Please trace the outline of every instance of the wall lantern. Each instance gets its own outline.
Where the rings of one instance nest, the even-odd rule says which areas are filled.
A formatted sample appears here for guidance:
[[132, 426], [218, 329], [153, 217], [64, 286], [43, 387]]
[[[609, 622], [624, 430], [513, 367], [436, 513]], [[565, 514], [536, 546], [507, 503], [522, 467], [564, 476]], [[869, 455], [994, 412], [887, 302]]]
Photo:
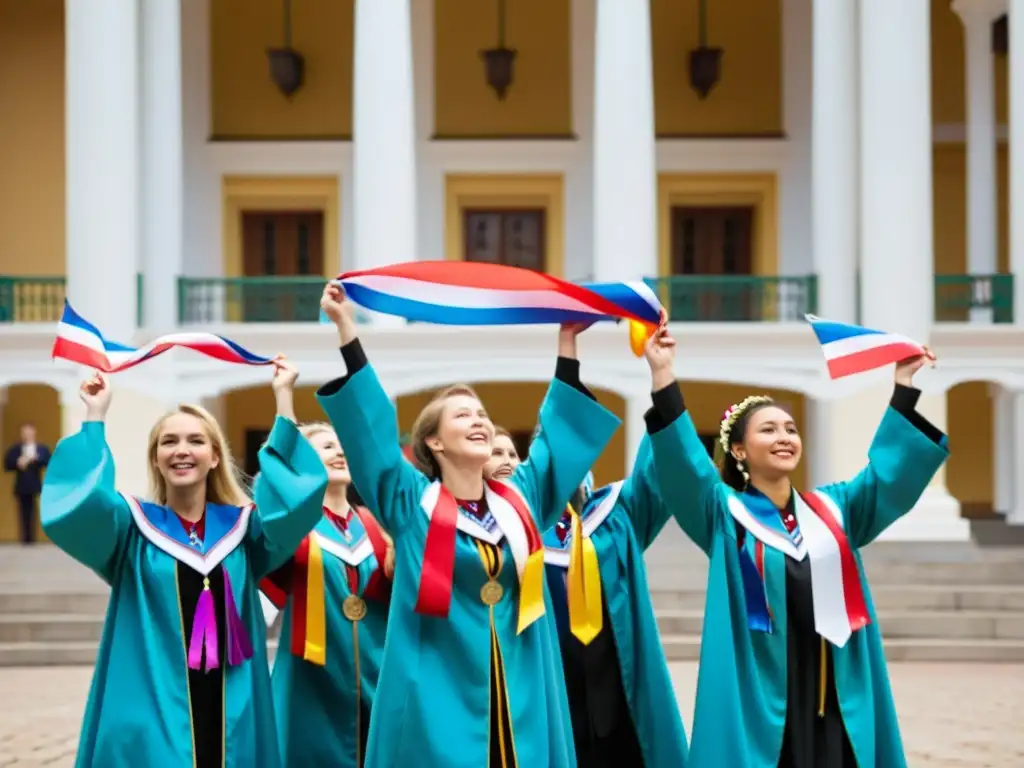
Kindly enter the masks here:
[[284, 45], [279, 48], [271, 48], [267, 50], [270, 78], [284, 96], [290, 98], [300, 89], [304, 81], [304, 57], [291, 46], [291, 0], [283, 0], [284, 20]]
[[514, 78], [514, 64], [517, 54], [517, 50], [506, 48], [505, 43], [505, 27], [506, 17], [505, 0], [497, 0], [498, 16], [498, 42], [497, 47], [481, 51], [480, 56], [484, 60], [486, 80], [488, 84], [495, 92], [499, 100], [504, 100]]
[[690, 79], [691, 85], [702, 100], [706, 98], [719, 80], [721, 75], [721, 61], [724, 49], [707, 46], [707, 5], [706, 0], [700, 0], [698, 8], [699, 22], [699, 47], [690, 51]]

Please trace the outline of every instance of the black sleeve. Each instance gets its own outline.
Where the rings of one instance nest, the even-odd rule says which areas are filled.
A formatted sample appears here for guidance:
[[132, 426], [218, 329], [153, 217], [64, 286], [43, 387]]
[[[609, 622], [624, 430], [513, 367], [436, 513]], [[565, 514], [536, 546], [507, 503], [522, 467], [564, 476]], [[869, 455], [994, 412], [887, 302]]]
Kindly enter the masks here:
[[560, 356], [557, 358], [555, 374], [555, 378], [577, 390], [591, 399], [596, 401], [596, 397], [593, 394], [582, 382], [580, 378], [580, 364], [579, 360]]
[[904, 417], [925, 436], [933, 442], [941, 445], [945, 437], [944, 433], [915, 409], [922, 392], [916, 388], [896, 384], [890, 402], [890, 406]]
[[686, 408], [681, 389], [676, 381], [652, 394], [653, 407], [644, 414], [648, 433], [655, 434], [671, 424], [685, 412]]
[[350, 377], [357, 373], [369, 363], [360, 340], [357, 338], [339, 348], [347, 369], [347, 374], [326, 383], [319, 388], [317, 394], [324, 396], [330, 396], [336, 393], [346, 384]]

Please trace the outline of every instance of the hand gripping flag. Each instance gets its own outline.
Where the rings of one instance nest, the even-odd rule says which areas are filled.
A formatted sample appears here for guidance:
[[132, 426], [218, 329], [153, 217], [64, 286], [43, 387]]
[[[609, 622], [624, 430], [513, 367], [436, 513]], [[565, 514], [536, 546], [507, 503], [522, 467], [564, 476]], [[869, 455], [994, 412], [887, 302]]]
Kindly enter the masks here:
[[855, 325], [824, 320], [808, 314], [804, 316], [810, 324], [820, 343], [825, 356], [830, 377], [835, 379], [875, 369], [913, 357], [925, 354], [924, 346], [903, 336], [870, 329]]
[[159, 337], [143, 347], [135, 348], [105, 339], [98, 329], [75, 312], [66, 300], [63, 313], [57, 327], [57, 333], [51, 356], [91, 367], [106, 373], [114, 373], [133, 367], [174, 347], [184, 347], [225, 362], [249, 365], [270, 365], [273, 359], [257, 356], [229, 340], [214, 334], [198, 332], [169, 334]]
[[663, 313], [660, 302], [648, 286], [641, 282], [577, 285], [545, 274], [522, 268], [488, 263], [441, 261], [418, 261], [344, 273], [336, 279], [355, 303], [371, 310], [416, 321], [452, 325], [505, 325], [589, 322], [601, 320], [627, 320], [630, 324], [631, 346], [636, 354], [642, 354], [643, 344], [659, 326]]

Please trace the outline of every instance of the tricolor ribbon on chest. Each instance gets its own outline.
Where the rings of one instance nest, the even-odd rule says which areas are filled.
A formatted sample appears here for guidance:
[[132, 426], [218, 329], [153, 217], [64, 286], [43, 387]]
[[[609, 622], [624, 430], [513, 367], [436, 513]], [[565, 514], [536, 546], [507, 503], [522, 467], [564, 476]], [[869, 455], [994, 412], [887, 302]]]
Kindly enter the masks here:
[[429, 519], [415, 611], [423, 615], [447, 618], [452, 597], [457, 529], [462, 529], [474, 537], [497, 546], [503, 537], [507, 540], [515, 562], [519, 580], [519, 598], [517, 632], [522, 632], [545, 613], [543, 590], [544, 568], [544, 553], [542, 541], [526, 502], [515, 488], [502, 482], [490, 480], [485, 485], [486, 505], [498, 525], [494, 536], [459, 512], [456, 500], [446, 488], [436, 481], [427, 488], [421, 500], [421, 507]]
[[[289, 649], [292, 654], [318, 666], [326, 665], [326, 592], [323, 554], [325, 550], [339, 559], [353, 595], [358, 591], [358, 564], [372, 554], [378, 563], [361, 595], [375, 601], [386, 601], [390, 595], [390, 583], [384, 575], [383, 568], [387, 552], [387, 544], [381, 528], [371, 513], [363, 508], [353, 508], [349, 524], [358, 521], [365, 532], [365, 537], [357, 538], [353, 547], [342, 546], [328, 536], [315, 530], [303, 539], [290, 564], [290, 569], [281, 571], [261, 580], [259, 587], [278, 609], [283, 609], [290, 595], [292, 602], [291, 625]], [[325, 519], [320, 525], [334, 525]]]
[[758, 502], [747, 495], [730, 496], [729, 509], [734, 519], [748, 533], [740, 550], [740, 567], [750, 630], [772, 632], [773, 618], [767, 595], [766, 568], [767, 548], [774, 549], [798, 561], [808, 558], [811, 570], [813, 606], [816, 632], [835, 646], [844, 647], [852, 634], [870, 622], [857, 561], [845, 531], [842, 511], [830, 497], [819, 491], [794, 494], [794, 510], [800, 535], [795, 541], [785, 530], [774, 507], [769, 511], [763, 510]]

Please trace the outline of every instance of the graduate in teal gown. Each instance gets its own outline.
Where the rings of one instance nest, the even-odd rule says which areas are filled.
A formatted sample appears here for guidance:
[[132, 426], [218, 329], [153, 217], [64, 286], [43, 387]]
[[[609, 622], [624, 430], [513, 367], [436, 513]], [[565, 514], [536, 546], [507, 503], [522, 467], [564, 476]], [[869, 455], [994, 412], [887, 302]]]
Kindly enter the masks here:
[[[648, 439], [642, 442], [629, 478], [592, 491], [592, 481], [583, 484], [556, 524], [544, 533], [548, 583], [551, 592], [564, 667], [578, 764], [587, 768], [686, 766], [688, 747], [649, 592], [643, 555], [671, 516], [662, 500]], [[507, 438], [497, 437], [489, 471], [500, 476], [511, 471], [517, 463], [516, 451]], [[649, 433], [665, 427], [654, 407], [645, 416]], [[664, 330], [648, 341], [648, 346], [674, 343]]]
[[[80, 389], [88, 411], [80, 432], [61, 441], [53, 456], [42, 493], [41, 516], [45, 532], [56, 545], [94, 571], [111, 586], [111, 596], [80, 737], [76, 766], [82, 768], [276, 768], [281, 767], [266, 654], [266, 631], [257, 591], [258, 580], [286, 561], [319, 518], [326, 481], [325, 467], [291, 420], [279, 415], [259, 456], [261, 474], [252, 504], [235, 478], [230, 452], [218, 423], [203, 408], [181, 405], [152, 428], [148, 449], [153, 502], [116, 492], [114, 461], [105, 439], [104, 421], [112, 393], [105, 377], [98, 373]], [[295, 370], [282, 360], [276, 362], [274, 384], [279, 413], [290, 413]]]
[[912, 375], [931, 358], [930, 353], [896, 365], [895, 391], [869, 450], [867, 466], [852, 480], [828, 485], [808, 493], [792, 487], [789, 477], [801, 458], [802, 442], [793, 417], [766, 397], [750, 397], [727, 411], [719, 433], [720, 470], [714, 466], [685, 409], [676, 383], [655, 394], [656, 406], [670, 425], [650, 438], [664, 495], [679, 524], [710, 559], [695, 716], [689, 764], [698, 768], [818, 768], [901, 767], [906, 765], [879, 629], [859, 551], [914, 506], [948, 455], [945, 436], [914, 409], [921, 392], [912, 387]]
[[328, 285], [321, 305], [338, 327], [348, 375], [322, 387], [317, 396], [345, 446], [355, 487], [395, 540], [395, 571], [384, 659], [372, 713], [366, 764], [370, 768], [401, 766], [563, 768], [576, 765], [560, 660], [550, 622], [550, 601], [545, 584], [541, 530], [551, 525], [619, 425], [619, 420], [596, 402], [579, 380], [575, 349], [576, 328], [562, 329], [556, 374], [540, 411], [541, 435], [534, 441], [528, 460], [505, 482], [484, 479], [483, 468], [491, 452], [493, 426], [482, 405], [467, 386], [447, 388], [424, 409], [413, 428], [412, 447], [418, 469], [402, 455], [395, 409], [364, 355], [339, 287]]
[[280, 644], [272, 674], [272, 687], [284, 766], [332, 766], [336, 768], [357, 768], [362, 764], [387, 627], [393, 554], [392, 541], [367, 508], [350, 503], [351, 478], [345, 456], [334, 429], [327, 423], [301, 424], [300, 431], [318, 453], [328, 473], [328, 487], [323, 502], [323, 516], [289, 562], [261, 582], [261, 589], [277, 608], [284, 610]]

